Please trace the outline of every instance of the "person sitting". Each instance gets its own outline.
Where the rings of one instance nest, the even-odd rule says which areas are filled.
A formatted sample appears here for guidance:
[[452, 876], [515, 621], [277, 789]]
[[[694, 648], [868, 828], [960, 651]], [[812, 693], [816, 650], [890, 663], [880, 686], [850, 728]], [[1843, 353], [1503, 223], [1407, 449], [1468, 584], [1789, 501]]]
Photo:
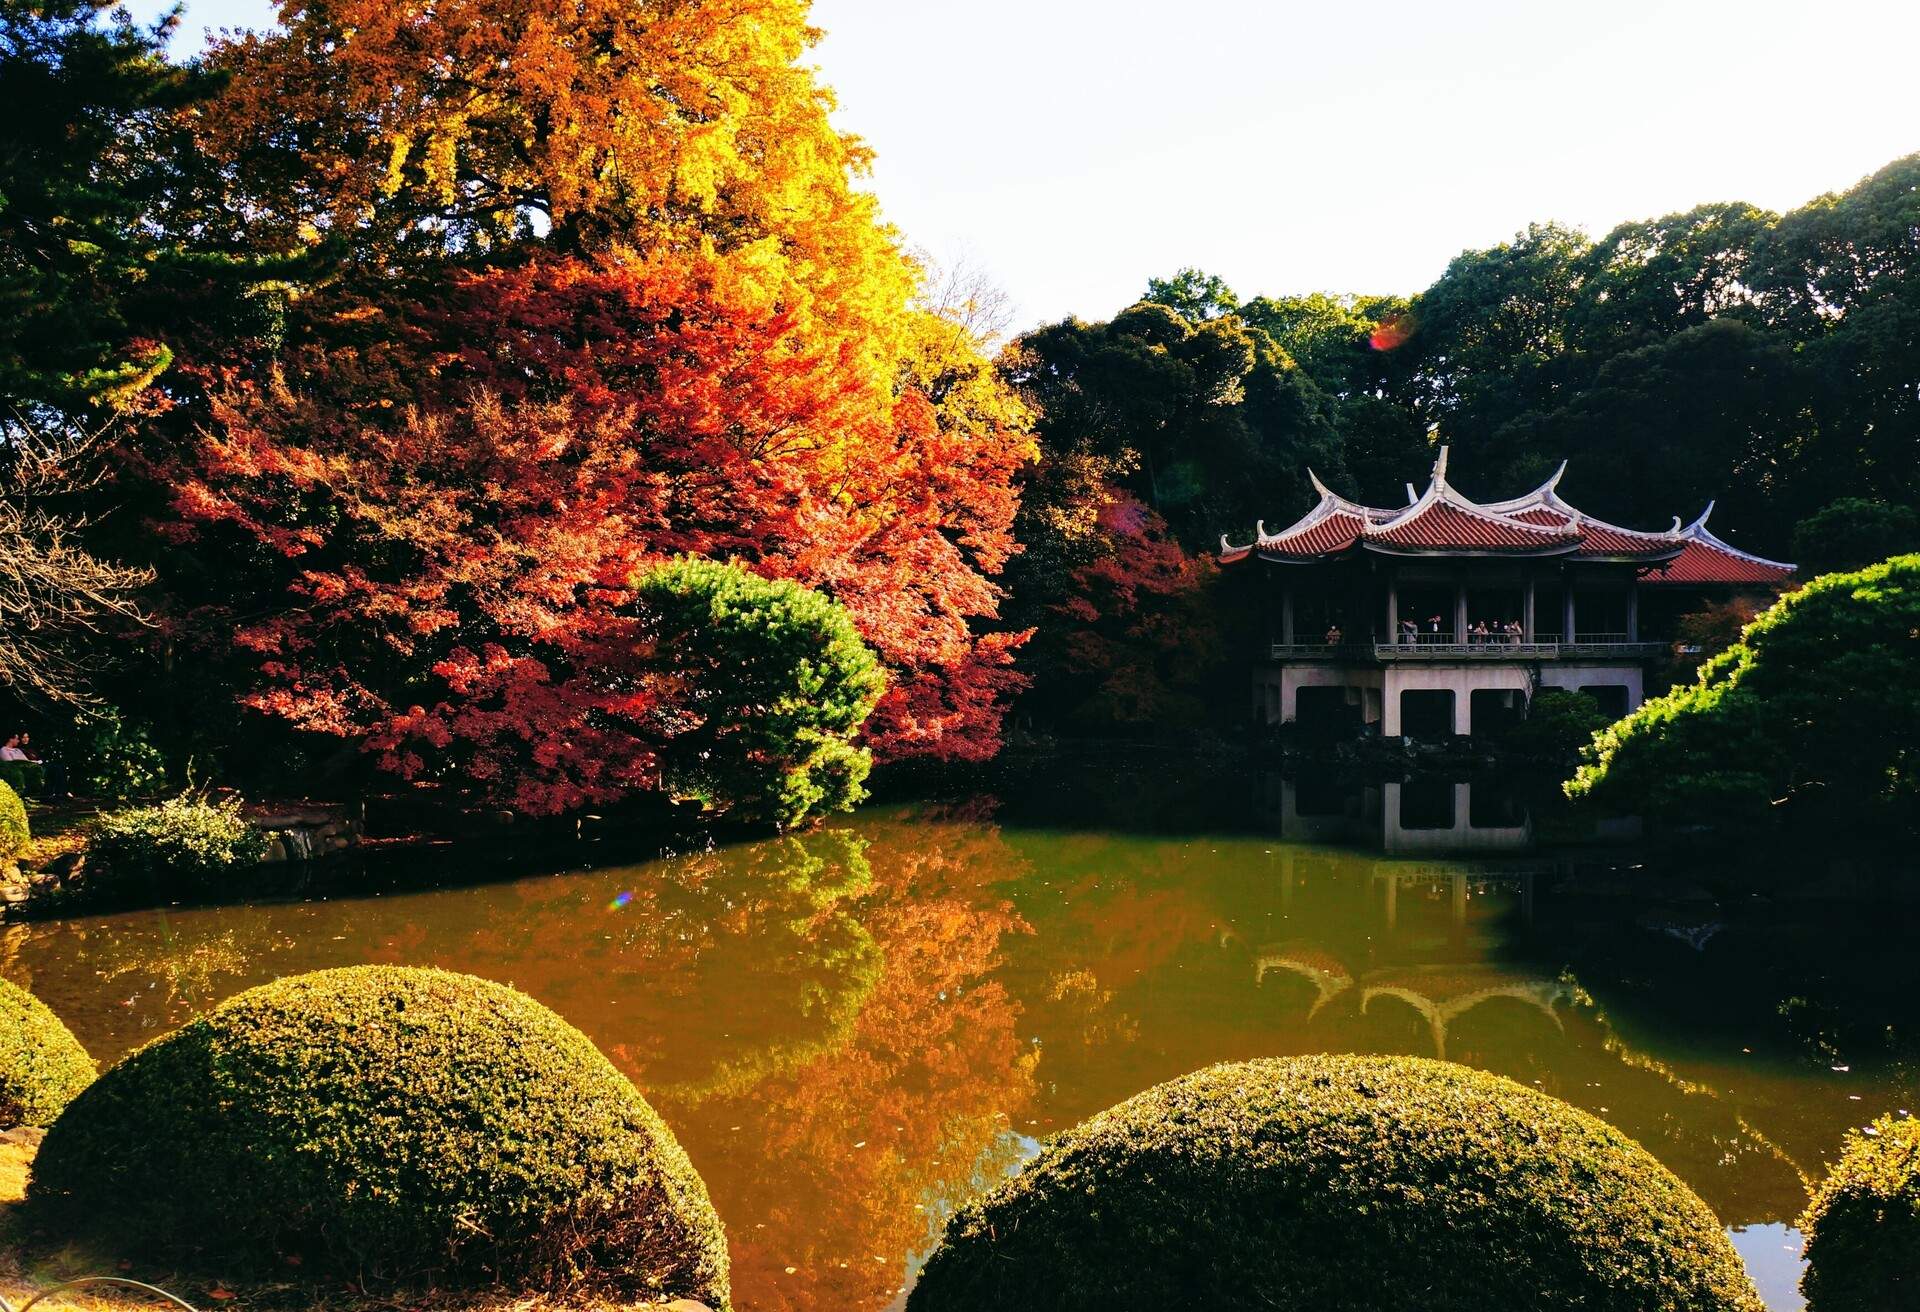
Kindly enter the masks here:
[[57, 797], [71, 796], [67, 786], [65, 768], [62, 762], [42, 755], [32, 744], [30, 734], [23, 732], [18, 735], [18, 746], [28, 762], [39, 767], [42, 773], [45, 788], [49, 795]]
[[28, 755], [23, 742], [24, 735], [16, 732], [8, 736], [0, 746], [0, 778], [22, 795], [38, 792], [45, 785], [46, 773], [44, 766]]
[[1329, 626], [1325, 636], [1326, 645], [1330, 647], [1340, 646], [1342, 639], [1342, 632], [1337, 622]]

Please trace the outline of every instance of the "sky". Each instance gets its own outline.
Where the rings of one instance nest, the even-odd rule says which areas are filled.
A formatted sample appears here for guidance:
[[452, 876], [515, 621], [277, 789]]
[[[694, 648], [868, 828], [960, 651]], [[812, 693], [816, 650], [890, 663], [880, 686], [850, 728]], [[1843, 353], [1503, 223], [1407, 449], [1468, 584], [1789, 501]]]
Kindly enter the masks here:
[[[1414, 293], [1430, 283], [1458, 251], [1498, 244], [1534, 220], [1561, 220], [1600, 235], [1616, 223], [1731, 199], [1787, 210], [1920, 148], [1920, 101], [1913, 71], [1920, 46], [1920, 0], [1372, 0], [1268, 0], [970, 0], [814, 0], [814, 22], [828, 33], [811, 56], [839, 97], [838, 123], [878, 150], [871, 186], [910, 246], [981, 269], [1012, 296], [1016, 328], [1063, 317], [1104, 318], [1138, 298], [1148, 278], [1191, 265], [1222, 275], [1241, 297], [1313, 291]], [[267, 25], [273, 11], [263, 0], [187, 0], [186, 44], [207, 27]]]

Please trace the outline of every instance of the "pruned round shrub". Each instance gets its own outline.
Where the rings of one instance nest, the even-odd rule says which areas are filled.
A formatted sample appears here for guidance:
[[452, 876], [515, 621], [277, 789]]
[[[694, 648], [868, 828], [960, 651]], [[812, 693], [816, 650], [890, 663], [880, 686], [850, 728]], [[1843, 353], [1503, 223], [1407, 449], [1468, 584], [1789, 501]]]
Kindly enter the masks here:
[[1850, 1135], [1840, 1162], [1822, 1183], [1798, 1224], [1805, 1235], [1806, 1268], [1801, 1286], [1811, 1312], [1907, 1312], [1920, 1305], [1920, 1120], [1886, 1118], [1875, 1121], [1868, 1131]]
[[652, 665], [663, 689], [672, 689], [671, 709], [654, 717], [663, 738], [658, 752], [663, 786], [670, 795], [697, 803], [708, 812], [790, 828], [818, 815], [851, 808], [863, 798], [873, 757], [857, 736], [885, 690], [885, 671], [844, 607], [822, 593], [789, 581], [764, 579], [735, 564], [682, 556], [645, 572], [633, 585]]
[[0, 1131], [22, 1125], [47, 1126], [95, 1077], [95, 1067], [89, 1055], [63, 1022], [37, 998], [10, 982], [0, 978]]
[[[104, 868], [104, 878], [115, 886], [144, 885], [172, 892], [207, 890], [216, 887], [225, 875], [257, 865], [265, 855], [267, 838], [241, 814], [238, 800], [213, 801], [185, 794], [155, 805], [135, 807], [107, 813], [94, 820], [88, 830], [89, 865]], [[89, 886], [99, 886], [103, 876], [90, 869]]]
[[545, 1007], [507, 986], [440, 970], [357, 966], [292, 977], [242, 993], [110, 1068], [52, 1127], [38, 1155], [27, 1202], [49, 1222], [184, 1256], [266, 1268], [297, 1255], [306, 1273], [553, 1289], [584, 1285], [642, 1298], [695, 1298], [723, 1308], [729, 1295], [725, 1237], [701, 1179], [663, 1121], [588, 1039]]
[[978, 1312], [992, 1308], [1045, 1308], [1052, 1312], [1154, 1312], [1187, 1306], [1217, 1312], [1484, 1312], [1488, 1309], [1579, 1309], [1590, 1312], [1757, 1312], [1762, 1304], [1717, 1220], [1702, 1201], [1631, 1139], [1587, 1113], [1505, 1079], [1432, 1060], [1324, 1056], [1220, 1065], [1148, 1090], [1053, 1139], [1020, 1175], [954, 1215], [909, 1301], [910, 1312]]
[[20, 795], [10, 784], [0, 779], [0, 860], [10, 859], [20, 852], [30, 840], [31, 834], [27, 813]]

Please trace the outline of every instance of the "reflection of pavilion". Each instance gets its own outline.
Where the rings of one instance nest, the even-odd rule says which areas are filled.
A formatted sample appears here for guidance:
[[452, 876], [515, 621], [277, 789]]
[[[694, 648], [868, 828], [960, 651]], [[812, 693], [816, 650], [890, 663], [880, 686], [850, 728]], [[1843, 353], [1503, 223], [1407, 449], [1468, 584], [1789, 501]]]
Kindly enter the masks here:
[[1262, 777], [1258, 807], [1267, 823], [1287, 839], [1310, 842], [1358, 842], [1393, 853], [1513, 852], [1526, 850], [1532, 843], [1533, 829], [1530, 813], [1511, 794], [1490, 785], [1461, 781], [1422, 779], [1350, 786], [1293, 780], [1271, 771]]
[[[1525, 852], [1534, 845], [1534, 823], [1529, 809], [1512, 791], [1495, 782], [1418, 778], [1364, 784], [1336, 779], [1290, 778], [1268, 770], [1257, 780], [1255, 807], [1264, 824], [1291, 842], [1359, 844], [1392, 854], [1492, 854]], [[1595, 820], [1590, 838], [1602, 842], [1629, 840], [1639, 835], [1638, 820], [1602, 818]]]

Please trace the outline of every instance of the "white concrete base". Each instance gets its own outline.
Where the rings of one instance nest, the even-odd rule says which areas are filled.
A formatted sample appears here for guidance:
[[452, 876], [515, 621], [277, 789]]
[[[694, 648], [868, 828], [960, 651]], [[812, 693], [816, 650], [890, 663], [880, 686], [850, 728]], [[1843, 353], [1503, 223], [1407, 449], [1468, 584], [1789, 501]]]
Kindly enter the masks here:
[[1644, 700], [1645, 671], [1640, 667], [1629, 665], [1583, 665], [1569, 664], [1542, 665], [1539, 686], [1578, 691], [1583, 687], [1624, 687], [1627, 691], [1627, 709], [1631, 711], [1638, 708]]
[[1256, 670], [1254, 678], [1254, 711], [1257, 721], [1269, 725], [1294, 722], [1297, 717], [1298, 691], [1303, 687], [1335, 686], [1349, 690], [1348, 704], [1360, 707], [1362, 723], [1379, 723], [1382, 713], [1383, 670], [1315, 664], [1286, 666]]
[[1645, 695], [1645, 670], [1638, 665], [1543, 662], [1536, 664], [1476, 661], [1455, 663], [1427, 662], [1365, 666], [1304, 664], [1257, 668], [1253, 676], [1252, 707], [1256, 722], [1271, 725], [1295, 722], [1300, 688], [1334, 686], [1348, 690], [1347, 704], [1360, 708], [1362, 723], [1378, 726], [1383, 737], [1402, 736], [1402, 694], [1411, 691], [1447, 691], [1453, 693], [1453, 734], [1464, 736], [1472, 734], [1472, 696], [1477, 691], [1513, 692], [1530, 700], [1537, 670], [1538, 686], [1572, 690], [1595, 687], [1623, 687], [1629, 712], [1641, 705]]
[[1511, 691], [1519, 693], [1523, 699], [1529, 695], [1531, 681], [1528, 668], [1520, 665], [1503, 665], [1481, 662], [1454, 664], [1413, 664], [1390, 666], [1387, 671], [1384, 693], [1385, 711], [1382, 723], [1383, 736], [1401, 736], [1401, 696], [1407, 691], [1451, 691], [1454, 695], [1453, 734], [1464, 736], [1472, 733], [1471, 714], [1472, 693], [1476, 691]]

